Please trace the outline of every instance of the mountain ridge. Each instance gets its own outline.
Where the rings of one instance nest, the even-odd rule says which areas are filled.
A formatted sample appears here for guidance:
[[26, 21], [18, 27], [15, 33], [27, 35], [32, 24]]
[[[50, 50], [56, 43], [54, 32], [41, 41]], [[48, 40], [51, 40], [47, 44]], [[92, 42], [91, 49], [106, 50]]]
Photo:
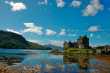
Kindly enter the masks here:
[[5, 49], [6, 48], [11, 49], [9, 48], [14, 49], [34, 49], [43, 50], [47, 50], [51, 49], [51, 48], [41, 45], [40, 44], [31, 42], [26, 40], [22, 35], [15, 33], [7, 31], [1, 30], [0, 31], [0, 48], [4, 48]]

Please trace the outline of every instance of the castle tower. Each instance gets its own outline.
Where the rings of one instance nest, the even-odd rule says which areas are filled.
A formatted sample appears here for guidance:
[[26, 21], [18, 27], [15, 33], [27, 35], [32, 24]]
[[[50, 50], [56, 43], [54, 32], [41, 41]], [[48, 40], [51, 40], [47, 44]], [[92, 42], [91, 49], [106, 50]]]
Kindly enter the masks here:
[[77, 42], [78, 42], [78, 48], [89, 48], [89, 38], [86, 36], [80, 36], [80, 37]]

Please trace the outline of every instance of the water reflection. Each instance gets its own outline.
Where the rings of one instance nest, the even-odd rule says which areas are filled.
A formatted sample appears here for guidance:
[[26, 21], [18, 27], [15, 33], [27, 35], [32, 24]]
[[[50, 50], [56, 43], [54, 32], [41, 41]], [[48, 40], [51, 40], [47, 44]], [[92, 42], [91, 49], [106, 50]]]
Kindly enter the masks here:
[[29, 64], [33, 65], [38, 64], [63, 64], [63, 56], [52, 55], [46, 54], [35, 54], [37, 55], [33, 54], [35, 55], [29, 55], [24, 59], [25, 60], [21, 62], [24, 64]]
[[90, 63], [89, 61], [93, 58], [93, 53], [90, 51], [92, 50], [86, 49], [81, 50], [83, 49], [67, 49], [69, 50], [64, 50], [64, 63], [66, 64], [70, 64], [77, 63], [78, 64], [80, 69], [87, 70], [89, 69]]
[[[100, 69], [96, 69], [99, 67], [95, 67], [99, 65], [100, 68], [101, 65], [105, 65], [105, 64], [99, 61], [98, 61], [94, 58], [93, 58], [89, 55], [88, 55], [84, 57], [81, 56], [83, 55], [77, 54], [76, 55], [69, 57], [72, 58], [70, 57], [77, 59], [77, 58], [81, 60], [79, 60], [78, 60], [74, 62], [72, 60], [70, 61], [74, 63], [64, 63], [65, 58], [66, 60], [68, 56], [65, 55], [64, 54], [64, 59], [63, 61], [63, 56], [61, 55], [54, 55], [47, 53], [50, 51], [40, 51], [40, 50], [38, 51], [34, 50], [36, 51], [31, 50], [33, 51], [29, 50], [21, 50], [17, 51], [19, 50], [4, 51], [2, 50], [0, 54], [0, 56], [14, 57], [18, 58], [20, 57], [24, 58], [19, 61], [21, 63], [14, 65], [11, 65], [12, 68], [14, 66], [14, 68], [23, 68], [21, 67], [26, 65], [27, 66], [34, 67], [35, 65], [39, 65], [41, 69], [41, 71], [40, 69], [41, 73], [99, 73], [94, 71], [96, 71], [99, 70], [100, 72]], [[88, 64], [87, 67], [87, 69], [80, 68], [80, 63], [81, 62], [81, 64], [85, 64], [84, 63]], [[19, 53], [23, 52], [22, 53], [24, 52], [26, 54], [17, 54]], [[82, 60], [83, 60], [83, 61], [79, 61]], [[13, 63], [12, 60], [11, 62]], [[66, 56], [66, 58], [65, 57]]]

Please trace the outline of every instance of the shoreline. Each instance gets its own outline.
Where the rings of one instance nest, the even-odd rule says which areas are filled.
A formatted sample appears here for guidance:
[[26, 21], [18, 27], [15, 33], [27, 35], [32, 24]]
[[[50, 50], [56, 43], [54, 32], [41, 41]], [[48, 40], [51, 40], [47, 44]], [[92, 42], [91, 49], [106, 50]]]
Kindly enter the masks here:
[[97, 55], [96, 58], [97, 59], [109, 64], [110, 64], [110, 56], [106, 55]]

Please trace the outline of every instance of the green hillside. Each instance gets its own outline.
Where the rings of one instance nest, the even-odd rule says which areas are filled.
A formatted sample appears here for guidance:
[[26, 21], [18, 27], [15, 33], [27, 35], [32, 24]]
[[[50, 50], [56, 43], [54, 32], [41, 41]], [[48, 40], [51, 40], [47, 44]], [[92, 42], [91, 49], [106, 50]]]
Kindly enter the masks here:
[[45, 50], [50, 49], [50, 48], [43, 46], [39, 44], [30, 42], [26, 40], [23, 36], [18, 34], [6, 31], [0, 31], [0, 48], [4, 48], [13, 49], [36, 49]]

